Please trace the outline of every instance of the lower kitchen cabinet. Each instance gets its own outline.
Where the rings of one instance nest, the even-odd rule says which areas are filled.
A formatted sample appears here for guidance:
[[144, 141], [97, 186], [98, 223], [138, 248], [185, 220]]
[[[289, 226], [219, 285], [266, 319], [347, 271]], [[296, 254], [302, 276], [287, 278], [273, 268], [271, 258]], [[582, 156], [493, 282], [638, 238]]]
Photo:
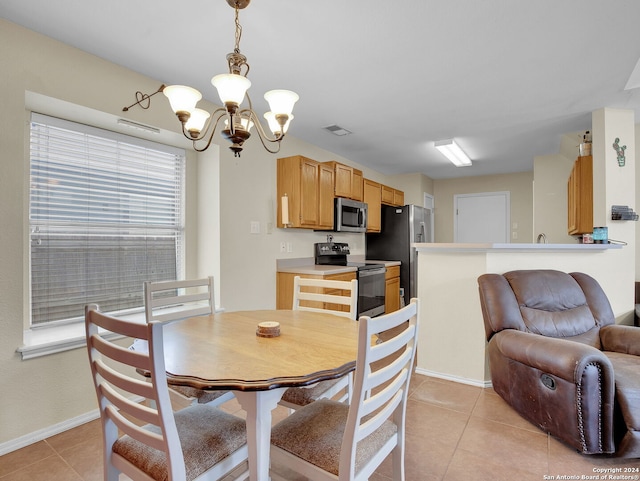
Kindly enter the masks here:
[[[356, 278], [356, 271], [343, 273], [326, 275], [313, 275], [285, 272], [277, 272], [276, 287], [276, 309], [290, 310], [293, 306], [293, 293], [294, 277], [298, 276], [306, 278], [311, 278], [332, 280], [345, 281], [350, 281]], [[310, 302], [309, 307], [315, 307], [327, 309], [349, 311], [348, 306], [333, 304], [322, 305], [322, 303], [316, 303]], [[327, 290], [325, 294], [344, 295], [343, 291], [337, 290]]]
[[392, 266], [387, 268], [385, 276], [385, 313], [393, 312], [400, 309], [400, 266]]

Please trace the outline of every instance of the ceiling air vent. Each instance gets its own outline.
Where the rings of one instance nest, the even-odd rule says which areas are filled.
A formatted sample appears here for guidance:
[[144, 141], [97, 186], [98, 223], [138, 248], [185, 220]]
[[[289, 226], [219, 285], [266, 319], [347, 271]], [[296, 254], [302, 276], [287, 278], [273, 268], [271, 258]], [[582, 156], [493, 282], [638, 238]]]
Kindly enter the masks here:
[[334, 124], [326, 127], [324, 127], [324, 129], [337, 136], [343, 136], [351, 134], [352, 132], [339, 126]]

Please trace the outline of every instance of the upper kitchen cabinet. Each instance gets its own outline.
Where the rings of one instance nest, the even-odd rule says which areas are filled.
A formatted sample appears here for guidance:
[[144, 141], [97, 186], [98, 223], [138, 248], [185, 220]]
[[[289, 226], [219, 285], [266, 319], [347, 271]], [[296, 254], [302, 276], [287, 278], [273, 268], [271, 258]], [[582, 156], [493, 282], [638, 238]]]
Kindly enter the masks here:
[[390, 205], [395, 206], [404, 206], [404, 192], [385, 185], [381, 185], [381, 200], [382, 204]]
[[574, 164], [569, 178], [567, 187], [568, 197], [568, 233], [571, 235], [578, 235], [586, 233], [591, 233], [593, 230], [593, 163], [592, 156], [584, 156], [577, 158]]
[[357, 169], [353, 169], [352, 188], [352, 199], [363, 202], [363, 187], [364, 189], [363, 180], [364, 180], [362, 171]]
[[334, 190], [333, 192], [335, 197], [342, 197], [362, 201], [363, 197], [363, 173], [359, 170], [335, 161], [324, 162], [325, 165], [331, 166], [334, 172]]
[[364, 179], [363, 184], [364, 185], [363, 192], [363, 201], [368, 204], [368, 211], [367, 232], [381, 232], [381, 211], [382, 195], [381, 184], [368, 179]]
[[311, 159], [301, 156], [278, 158], [277, 169], [277, 196], [278, 200], [277, 219], [277, 227], [284, 227], [282, 216], [283, 211], [282, 198], [286, 194], [288, 198], [288, 205], [289, 227], [317, 229], [333, 229], [334, 175], [334, 168]]

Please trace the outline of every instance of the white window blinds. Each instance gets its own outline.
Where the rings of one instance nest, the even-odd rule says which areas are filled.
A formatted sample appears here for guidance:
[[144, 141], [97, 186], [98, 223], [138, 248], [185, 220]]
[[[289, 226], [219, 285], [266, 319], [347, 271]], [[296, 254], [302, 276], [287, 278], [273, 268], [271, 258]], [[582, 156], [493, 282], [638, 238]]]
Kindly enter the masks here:
[[118, 312], [143, 307], [142, 285], [145, 280], [179, 279], [182, 274], [184, 241], [183, 191], [185, 166], [185, 154], [183, 150], [55, 118], [33, 113], [30, 131], [30, 230], [32, 327], [54, 321], [83, 319], [85, 304], [97, 303], [103, 312]]

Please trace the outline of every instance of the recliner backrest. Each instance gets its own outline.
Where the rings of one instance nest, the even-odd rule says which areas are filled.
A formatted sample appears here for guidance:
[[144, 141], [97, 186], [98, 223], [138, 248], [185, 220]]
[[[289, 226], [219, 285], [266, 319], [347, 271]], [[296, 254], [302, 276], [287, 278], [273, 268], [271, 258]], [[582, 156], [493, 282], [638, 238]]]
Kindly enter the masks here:
[[554, 270], [517, 270], [502, 274], [485, 274], [478, 279], [487, 339], [491, 338], [494, 333], [504, 329], [516, 329], [555, 338], [572, 338], [599, 348], [598, 331], [601, 326], [615, 322], [609, 302], [597, 281], [582, 272], [569, 274]]

